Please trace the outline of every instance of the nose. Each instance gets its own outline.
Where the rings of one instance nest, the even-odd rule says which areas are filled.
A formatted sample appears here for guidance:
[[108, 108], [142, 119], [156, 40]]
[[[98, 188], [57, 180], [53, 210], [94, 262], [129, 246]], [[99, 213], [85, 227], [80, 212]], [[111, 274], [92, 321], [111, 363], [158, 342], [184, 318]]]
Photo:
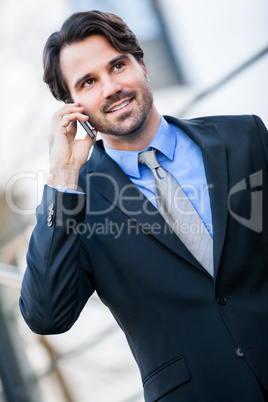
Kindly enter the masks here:
[[122, 89], [121, 85], [112, 78], [113, 77], [107, 76], [102, 80], [102, 93], [104, 98], [109, 98], [115, 94], [121, 91]]

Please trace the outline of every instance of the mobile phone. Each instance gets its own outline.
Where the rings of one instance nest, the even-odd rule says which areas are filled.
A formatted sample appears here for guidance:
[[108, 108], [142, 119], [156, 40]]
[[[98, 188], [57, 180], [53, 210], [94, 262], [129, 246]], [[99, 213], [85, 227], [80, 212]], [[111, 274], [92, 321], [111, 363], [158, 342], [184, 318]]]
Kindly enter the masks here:
[[95, 136], [92, 130], [93, 128], [89, 122], [87, 121], [82, 121], [78, 120], [78, 121], [90, 137], [92, 139], [96, 138], [95, 137]]

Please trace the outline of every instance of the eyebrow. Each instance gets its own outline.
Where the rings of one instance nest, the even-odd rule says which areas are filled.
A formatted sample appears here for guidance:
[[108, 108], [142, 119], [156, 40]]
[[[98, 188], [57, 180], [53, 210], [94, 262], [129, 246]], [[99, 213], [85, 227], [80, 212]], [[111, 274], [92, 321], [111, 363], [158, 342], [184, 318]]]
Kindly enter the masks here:
[[[107, 66], [109, 67], [120, 61], [126, 59], [124, 60], [129, 60], [130, 58], [128, 54], [121, 54], [108, 62]], [[92, 73], [88, 73], [83, 76], [77, 79], [74, 84], [74, 89], [78, 88], [82, 82], [84, 82], [88, 80], [93, 77], [93, 75]]]
[[80, 85], [83, 82], [89, 80], [92, 76], [93, 75], [89, 73], [87, 74], [86, 74], [83, 76], [77, 79], [74, 84], [74, 89], [77, 89]]

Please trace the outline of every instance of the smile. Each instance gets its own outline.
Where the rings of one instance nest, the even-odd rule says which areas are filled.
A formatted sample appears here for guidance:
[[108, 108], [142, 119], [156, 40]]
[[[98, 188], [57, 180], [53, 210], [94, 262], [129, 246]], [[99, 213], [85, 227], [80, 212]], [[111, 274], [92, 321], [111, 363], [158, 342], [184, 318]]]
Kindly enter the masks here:
[[119, 105], [116, 106], [109, 110], [108, 111], [107, 113], [112, 113], [122, 109], [132, 102], [132, 99], [129, 100], [124, 102]]

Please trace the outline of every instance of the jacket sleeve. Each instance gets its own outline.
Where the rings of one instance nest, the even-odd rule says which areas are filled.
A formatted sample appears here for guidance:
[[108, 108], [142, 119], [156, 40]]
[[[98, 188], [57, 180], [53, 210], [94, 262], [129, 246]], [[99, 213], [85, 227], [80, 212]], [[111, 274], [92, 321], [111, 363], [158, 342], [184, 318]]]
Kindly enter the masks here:
[[78, 317], [87, 300], [94, 290], [90, 274], [90, 266], [87, 255], [80, 241], [80, 237], [76, 228], [84, 222], [85, 208], [85, 195], [83, 194], [61, 192], [46, 186], [44, 192], [41, 204], [37, 207], [37, 222], [31, 237], [27, 257], [27, 265], [22, 284], [20, 300], [20, 306], [21, 312], [26, 322], [35, 333], [44, 334], [53, 334], [65, 332], [71, 327]]

